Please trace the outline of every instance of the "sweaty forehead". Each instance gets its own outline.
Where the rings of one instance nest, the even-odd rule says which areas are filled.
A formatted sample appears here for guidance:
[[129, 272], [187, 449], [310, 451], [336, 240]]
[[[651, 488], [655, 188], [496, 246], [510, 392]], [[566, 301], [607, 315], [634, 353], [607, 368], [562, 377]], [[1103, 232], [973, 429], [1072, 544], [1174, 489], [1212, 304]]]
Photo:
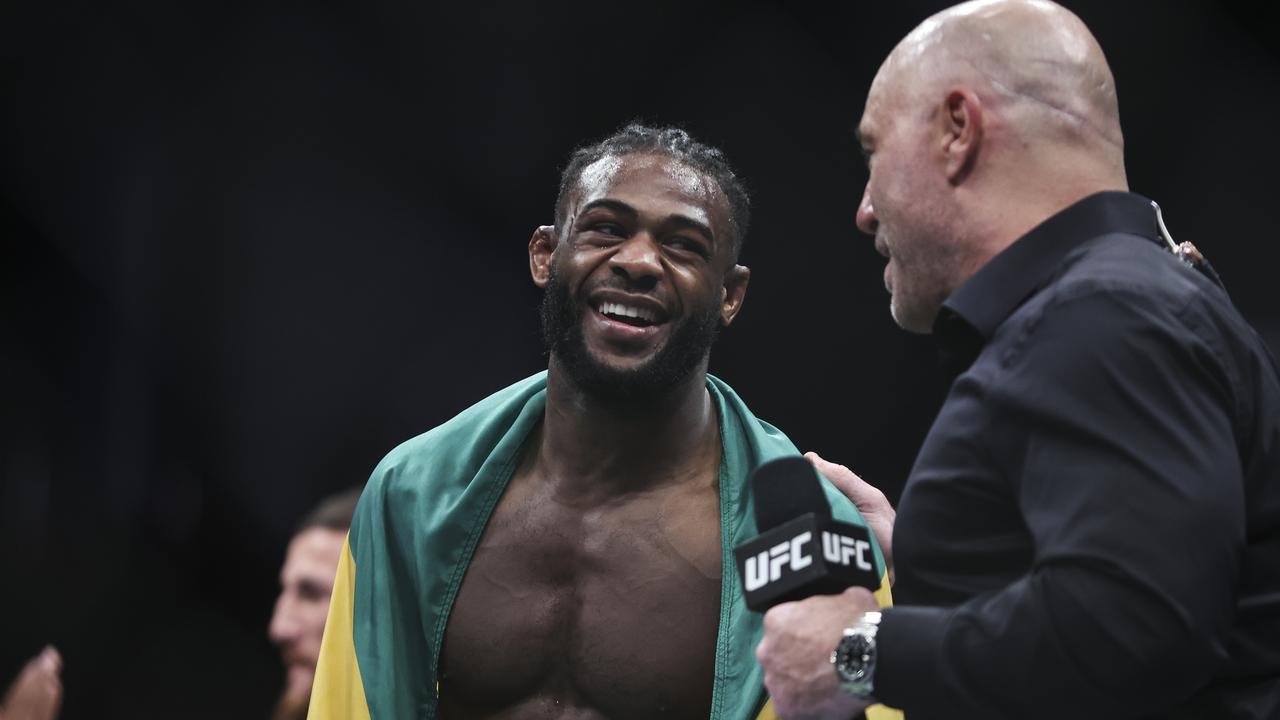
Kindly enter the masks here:
[[719, 236], [724, 229], [726, 236], [730, 216], [727, 199], [715, 179], [685, 163], [667, 156], [648, 154], [630, 154], [622, 156], [608, 155], [588, 165], [581, 173], [575, 206], [579, 208], [593, 201], [605, 198], [621, 200], [639, 210], [702, 215], [694, 218], [709, 224]]
[[285, 576], [294, 575], [312, 578], [317, 577], [331, 577], [338, 566], [346, 533], [324, 528], [310, 528], [297, 535], [289, 544], [285, 566], [282, 572]]
[[595, 199], [621, 185], [648, 184], [657, 192], [683, 194], [690, 199], [705, 202], [714, 202], [721, 195], [718, 183], [700, 171], [681, 161], [660, 155], [644, 154], [629, 154], [623, 156], [607, 155], [587, 166], [581, 173], [579, 185], [583, 198]]

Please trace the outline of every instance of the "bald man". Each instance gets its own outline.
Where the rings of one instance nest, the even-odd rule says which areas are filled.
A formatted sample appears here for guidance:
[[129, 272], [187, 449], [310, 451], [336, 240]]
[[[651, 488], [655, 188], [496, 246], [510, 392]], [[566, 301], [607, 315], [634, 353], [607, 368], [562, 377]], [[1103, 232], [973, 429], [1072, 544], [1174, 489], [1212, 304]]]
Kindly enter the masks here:
[[[783, 718], [849, 717], [873, 699], [906, 710], [906, 718], [1280, 718], [1280, 387], [1273, 358], [1231, 304], [1212, 269], [1193, 251], [1172, 244], [1155, 203], [1128, 191], [1114, 81], [1100, 47], [1079, 18], [1053, 3], [1000, 0], [962, 4], [929, 18], [895, 48], [874, 79], [858, 131], [871, 169], [857, 221], [889, 261], [884, 275], [893, 318], [906, 330], [937, 335], [954, 382], [907, 480], [893, 533], [897, 607], [880, 612], [864, 589], [777, 606], [768, 613], [758, 654], [775, 707]], [[864, 515], [892, 518], [892, 510], [850, 471], [814, 457], [815, 464], [862, 506]]]

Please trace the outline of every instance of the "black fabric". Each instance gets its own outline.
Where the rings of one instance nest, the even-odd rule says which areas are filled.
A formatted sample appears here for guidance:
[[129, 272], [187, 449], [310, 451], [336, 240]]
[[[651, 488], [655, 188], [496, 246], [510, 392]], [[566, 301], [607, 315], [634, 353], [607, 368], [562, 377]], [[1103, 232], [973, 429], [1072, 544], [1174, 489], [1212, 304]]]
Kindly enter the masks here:
[[1280, 387], [1273, 358], [1218, 285], [1162, 248], [1150, 201], [1129, 193], [1105, 193], [1088, 197], [1045, 222], [992, 260], [947, 300], [934, 329], [954, 382], [906, 483], [895, 527], [896, 607], [885, 611], [878, 637], [877, 699], [906, 710], [908, 718], [1280, 718]]

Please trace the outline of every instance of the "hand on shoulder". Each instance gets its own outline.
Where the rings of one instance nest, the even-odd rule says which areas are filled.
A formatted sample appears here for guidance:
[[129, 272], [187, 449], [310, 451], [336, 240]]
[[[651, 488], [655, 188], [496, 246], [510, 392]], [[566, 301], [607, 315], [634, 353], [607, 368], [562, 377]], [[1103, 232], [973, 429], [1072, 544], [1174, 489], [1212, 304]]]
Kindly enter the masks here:
[[829, 462], [811, 450], [804, 455], [826, 479], [854, 503], [878, 541], [887, 566], [890, 584], [894, 578], [892, 546], [892, 534], [896, 512], [882, 491], [866, 482], [845, 466]]

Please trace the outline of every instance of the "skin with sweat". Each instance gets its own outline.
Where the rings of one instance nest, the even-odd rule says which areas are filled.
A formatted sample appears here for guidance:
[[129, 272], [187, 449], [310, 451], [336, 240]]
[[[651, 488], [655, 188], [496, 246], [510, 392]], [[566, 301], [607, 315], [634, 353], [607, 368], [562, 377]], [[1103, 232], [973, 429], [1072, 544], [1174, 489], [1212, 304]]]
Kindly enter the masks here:
[[714, 180], [665, 156], [631, 154], [605, 157], [584, 170], [561, 227], [538, 227], [529, 243], [531, 275], [555, 305], [550, 331], [568, 339], [551, 347], [546, 412], [483, 533], [451, 612], [441, 657], [440, 710], [442, 718], [590, 718], [707, 717], [710, 710], [721, 587], [721, 556], [718, 498], [721, 447], [717, 418], [705, 386], [707, 351], [715, 325], [729, 325], [740, 308], [748, 280], [747, 269], [736, 264], [728, 202]]

